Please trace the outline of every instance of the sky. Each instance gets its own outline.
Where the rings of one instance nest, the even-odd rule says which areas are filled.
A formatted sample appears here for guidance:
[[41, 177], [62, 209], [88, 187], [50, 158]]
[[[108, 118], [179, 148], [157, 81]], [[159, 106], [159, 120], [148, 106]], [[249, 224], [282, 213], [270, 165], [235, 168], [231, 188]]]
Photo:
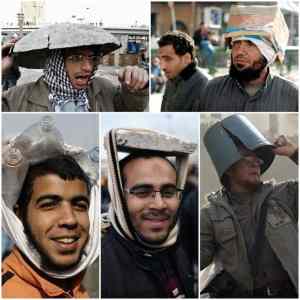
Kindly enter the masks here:
[[[146, 25], [150, 25], [150, 1], [144, 0], [107, 0], [109, 1], [93, 0], [44, 0], [45, 10], [46, 23], [52, 23], [56, 22], [69, 21], [80, 18], [94, 22], [102, 21], [104, 26], [117, 26]], [[0, 19], [3, 26], [7, 22], [16, 22], [16, 15], [20, 10], [21, 4], [21, 0], [10, 0], [8, 1], [1, 1], [0, 8]]]
[[[91, 113], [87, 114], [67, 113], [61, 113], [59, 114], [51, 114], [55, 121], [55, 125], [63, 135], [65, 143], [82, 147], [86, 149], [90, 149], [99, 144], [99, 122], [98, 115]], [[10, 138], [19, 134], [35, 122], [39, 122], [43, 116], [50, 114], [45, 113], [13, 113], [5, 114], [2, 114], [2, 134], [3, 138]]]

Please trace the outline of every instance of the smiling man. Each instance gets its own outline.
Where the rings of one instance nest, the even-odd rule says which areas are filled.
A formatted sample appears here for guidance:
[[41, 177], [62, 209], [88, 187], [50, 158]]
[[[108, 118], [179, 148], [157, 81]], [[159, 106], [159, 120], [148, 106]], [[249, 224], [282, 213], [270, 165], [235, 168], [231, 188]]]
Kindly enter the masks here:
[[[42, 32], [38, 35], [38, 30], [22, 38], [15, 46], [13, 55], [3, 57], [3, 60], [12, 60], [24, 67], [31, 68], [43, 68], [43, 74], [36, 82], [32, 82], [12, 88], [3, 94], [2, 101], [2, 111], [43, 111], [66, 112], [113, 111], [144, 111], [149, 101], [148, 84], [148, 72], [143, 68], [136, 66], [127, 66], [119, 69], [117, 73], [119, 85], [104, 77], [100, 77], [95, 74], [100, 63], [100, 58], [109, 53], [121, 47], [117, 40], [109, 33], [100, 28], [91, 25], [69, 24], [57, 24], [49, 26], [49, 31], [54, 31], [54, 37], [49, 35], [49, 39], [54, 43], [44, 42], [52, 49], [38, 48], [39, 40], [45, 37], [47, 28], [39, 28]], [[20, 53], [15, 49], [25, 44], [35, 44], [25, 51]], [[70, 37], [63, 39], [63, 33]]]
[[[195, 297], [193, 285], [192, 263], [178, 238], [179, 228], [178, 216], [182, 201], [181, 194], [185, 181], [188, 154], [179, 146], [179, 140], [169, 136], [150, 131], [125, 129], [125, 134], [122, 138], [123, 129], [109, 132], [106, 141], [106, 147], [109, 154], [109, 164], [113, 161], [116, 153], [108, 143], [108, 136], [117, 143], [119, 150], [129, 152], [128, 156], [119, 161], [118, 166], [109, 169], [111, 186], [110, 190], [111, 200], [109, 215], [111, 226], [103, 235], [102, 244], [101, 270], [102, 274], [101, 293], [102, 298], [160, 298]], [[166, 156], [173, 156], [175, 148], [178, 156], [184, 160], [180, 168], [176, 169]], [[160, 140], [169, 144], [167, 150], [159, 149], [159, 143], [151, 142]], [[140, 137], [145, 142], [138, 151], [133, 147]], [[122, 145], [125, 135], [128, 143]], [[122, 190], [117, 190], [120, 183]], [[116, 174], [121, 174], [117, 180]]]
[[203, 92], [208, 80], [207, 78], [200, 70], [197, 66], [197, 62], [195, 56], [195, 47], [193, 39], [186, 33], [178, 31], [168, 32], [163, 35], [158, 42], [159, 47], [158, 54], [160, 61], [160, 66], [168, 80], [166, 84], [166, 88], [164, 94], [162, 104], [161, 111], [191, 111], [196, 102], [199, 97], [199, 94]]
[[209, 293], [211, 298], [296, 298], [298, 293], [298, 235], [297, 231], [298, 209], [298, 182], [292, 180], [276, 183], [275, 180], [267, 182], [262, 181], [261, 176], [271, 165], [275, 155], [285, 156], [298, 164], [298, 147], [289, 142], [284, 136], [279, 136], [272, 145], [244, 116], [233, 115], [216, 123], [207, 130], [204, 136], [204, 143], [211, 158], [223, 187], [218, 191], [207, 196], [207, 203], [201, 208], [200, 227], [200, 252], [201, 270], [215, 266], [221, 266], [221, 271], [214, 275], [208, 285], [203, 289], [201, 293]]
[[[83, 277], [88, 266], [92, 264], [98, 255], [99, 239], [91, 233], [98, 227], [95, 216], [96, 212], [91, 212], [90, 207], [94, 208], [95, 198], [93, 194], [95, 190], [94, 179], [88, 176], [70, 152], [66, 154], [62, 153], [72, 150], [70, 145], [59, 153], [59, 144], [55, 143], [54, 137], [37, 137], [34, 147], [35, 156], [34, 163], [21, 151], [22, 145], [21, 138], [13, 143], [5, 146], [5, 159], [3, 163], [3, 185], [2, 193], [3, 201], [2, 208], [4, 219], [2, 226], [15, 244], [11, 252], [2, 262], [2, 298], [87, 298], [88, 294], [82, 283]], [[77, 154], [82, 150], [76, 148]], [[48, 155], [52, 150], [52, 155]]]
[[[288, 29], [283, 16], [280, 10], [277, 6], [232, 6], [229, 21], [232, 25], [228, 27], [225, 40], [231, 50], [231, 63], [229, 75], [217, 77], [211, 80], [207, 86], [203, 94], [199, 95], [198, 100], [198, 104], [194, 108], [198, 111], [262, 111], [277, 112], [298, 111], [298, 86], [294, 83], [280, 76], [271, 74], [271, 68], [275, 61], [283, 62], [284, 52], [287, 45], [288, 37]], [[273, 29], [262, 25], [264, 18], [259, 11], [263, 11], [267, 14], [266, 19], [274, 13], [280, 21], [276, 20], [272, 24], [276, 23], [278, 28]], [[237, 20], [243, 20], [242, 24], [237, 25]], [[277, 40], [283, 37], [285, 41]]]

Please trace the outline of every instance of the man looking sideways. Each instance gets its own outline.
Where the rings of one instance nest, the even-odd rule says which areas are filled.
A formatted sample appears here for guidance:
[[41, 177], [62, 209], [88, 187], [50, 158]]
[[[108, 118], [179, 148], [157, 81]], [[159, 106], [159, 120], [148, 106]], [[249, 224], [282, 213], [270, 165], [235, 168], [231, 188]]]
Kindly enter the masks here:
[[[216, 77], [209, 82], [203, 94], [199, 96], [198, 105], [194, 106], [196, 111], [260, 111], [279, 112], [298, 111], [298, 88], [296, 84], [278, 75], [272, 74], [271, 67], [276, 61], [283, 63], [284, 55], [287, 44], [289, 32], [283, 16], [280, 10], [277, 6], [255, 6], [251, 5], [243, 6], [236, 6], [232, 5], [230, 12], [229, 26], [225, 35], [225, 41], [231, 50], [231, 65], [228, 75]], [[277, 19], [271, 21], [269, 17], [275, 15]], [[263, 26], [264, 20], [269, 20], [269, 22]], [[274, 24], [276, 24], [276, 28], [268, 28]]]
[[159, 47], [158, 54], [160, 61], [160, 66], [168, 80], [166, 84], [166, 88], [164, 94], [162, 104], [161, 111], [192, 111], [192, 109], [206, 85], [208, 80], [204, 74], [200, 70], [197, 66], [197, 62], [195, 56], [195, 47], [193, 39], [186, 33], [178, 31], [168, 32], [163, 35], [158, 42]]

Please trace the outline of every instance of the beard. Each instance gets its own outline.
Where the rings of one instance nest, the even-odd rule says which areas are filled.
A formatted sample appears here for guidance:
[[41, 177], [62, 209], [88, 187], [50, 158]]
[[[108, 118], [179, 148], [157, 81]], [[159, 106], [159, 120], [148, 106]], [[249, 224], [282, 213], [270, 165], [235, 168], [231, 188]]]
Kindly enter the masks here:
[[236, 79], [240, 82], [249, 82], [258, 79], [263, 71], [267, 65], [267, 60], [262, 56], [261, 58], [253, 63], [251, 67], [248, 67], [244, 69], [240, 70], [233, 64], [233, 61], [231, 57], [231, 64], [230, 68], [229, 73], [230, 76]]
[[24, 229], [24, 233], [25, 233], [30, 243], [40, 255], [41, 261], [41, 267], [47, 269], [51, 271], [66, 271], [70, 270], [74, 267], [80, 262], [81, 258], [84, 253], [84, 249], [85, 247], [82, 248], [81, 253], [78, 260], [72, 264], [70, 264], [67, 266], [62, 266], [53, 262], [44, 249], [39, 244], [33, 234], [29, 224], [27, 223], [29, 222], [23, 222]]

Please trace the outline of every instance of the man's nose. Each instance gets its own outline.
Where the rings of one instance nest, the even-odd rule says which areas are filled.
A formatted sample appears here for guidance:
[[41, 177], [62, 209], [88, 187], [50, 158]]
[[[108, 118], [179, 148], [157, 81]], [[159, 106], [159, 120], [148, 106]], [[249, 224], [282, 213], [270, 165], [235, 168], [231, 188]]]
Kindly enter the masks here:
[[162, 197], [160, 192], [158, 191], [154, 191], [152, 197], [151, 201], [150, 202], [150, 207], [152, 208], [159, 209], [163, 209], [167, 207], [166, 203], [163, 197]]
[[165, 68], [165, 64], [164, 60], [160, 60], [159, 64], [160, 68], [164, 70]]
[[77, 226], [77, 218], [74, 210], [71, 204], [69, 203], [62, 203], [61, 207], [60, 208], [58, 225], [61, 226], [70, 227], [68, 228], [73, 228]]
[[92, 72], [94, 68], [94, 63], [90, 60], [86, 58], [81, 62], [81, 69], [85, 71], [86, 72]]

